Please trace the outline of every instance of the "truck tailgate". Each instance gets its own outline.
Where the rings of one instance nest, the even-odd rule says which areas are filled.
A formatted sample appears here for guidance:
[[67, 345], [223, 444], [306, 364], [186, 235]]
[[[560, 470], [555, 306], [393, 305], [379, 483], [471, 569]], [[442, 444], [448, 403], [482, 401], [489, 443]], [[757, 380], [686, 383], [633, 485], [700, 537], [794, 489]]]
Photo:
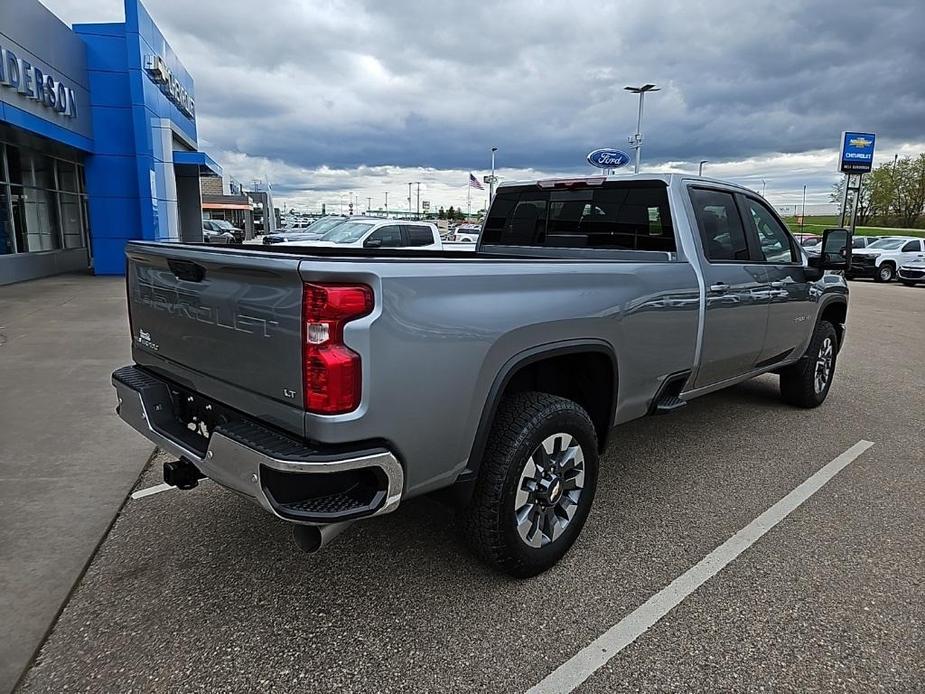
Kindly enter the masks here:
[[193, 371], [295, 407], [302, 407], [301, 320], [302, 283], [298, 272], [299, 260], [293, 257], [269, 256], [256, 260], [252, 254], [210, 250], [187, 246], [139, 243], [128, 246], [127, 288], [134, 349]]

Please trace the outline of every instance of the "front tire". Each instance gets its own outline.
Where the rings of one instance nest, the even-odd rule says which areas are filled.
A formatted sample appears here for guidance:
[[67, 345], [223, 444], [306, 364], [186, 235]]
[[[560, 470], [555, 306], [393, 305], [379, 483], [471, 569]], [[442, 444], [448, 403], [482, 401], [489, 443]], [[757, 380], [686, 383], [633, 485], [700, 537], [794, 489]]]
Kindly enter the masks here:
[[798, 407], [813, 408], [821, 405], [827, 397], [834, 375], [839, 345], [837, 334], [833, 325], [827, 321], [819, 321], [814, 331], [812, 338], [804, 356], [797, 362], [780, 370], [780, 389], [782, 399], [787, 403]]
[[598, 474], [597, 435], [588, 414], [574, 401], [544, 393], [528, 392], [505, 397], [498, 409], [482, 461], [471, 504], [463, 512], [463, 527], [466, 541], [482, 559], [498, 570], [516, 577], [534, 576], [553, 566], [571, 547], [584, 525], [594, 497]]
[[895, 267], [890, 263], [885, 262], [877, 269], [874, 278], [876, 282], [885, 283], [892, 281], [895, 275]]

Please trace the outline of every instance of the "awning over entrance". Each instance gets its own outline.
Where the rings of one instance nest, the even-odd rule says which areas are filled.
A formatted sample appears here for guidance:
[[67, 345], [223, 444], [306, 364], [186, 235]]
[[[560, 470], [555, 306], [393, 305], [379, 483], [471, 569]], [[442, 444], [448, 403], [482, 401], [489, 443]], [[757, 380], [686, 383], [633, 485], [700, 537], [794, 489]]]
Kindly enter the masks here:
[[191, 151], [173, 150], [173, 160], [174, 166], [196, 166], [200, 176], [216, 176], [221, 177], [223, 173], [222, 167], [204, 152], [198, 151]]

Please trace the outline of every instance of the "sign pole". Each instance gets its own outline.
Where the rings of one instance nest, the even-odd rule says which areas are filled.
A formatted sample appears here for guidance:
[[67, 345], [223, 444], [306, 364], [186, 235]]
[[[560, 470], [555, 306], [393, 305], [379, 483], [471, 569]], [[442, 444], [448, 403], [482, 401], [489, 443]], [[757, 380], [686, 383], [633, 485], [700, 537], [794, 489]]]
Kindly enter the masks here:
[[857, 177], [857, 186], [854, 192], [852, 208], [850, 218], [850, 231], [853, 237], [855, 229], [857, 210], [859, 206], [863, 179], [863, 174], [859, 174]]
[[845, 174], [843, 197], [840, 214], [840, 218], [839, 227], [844, 228], [847, 214], [847, 205], [851, 179], [851, 174]]

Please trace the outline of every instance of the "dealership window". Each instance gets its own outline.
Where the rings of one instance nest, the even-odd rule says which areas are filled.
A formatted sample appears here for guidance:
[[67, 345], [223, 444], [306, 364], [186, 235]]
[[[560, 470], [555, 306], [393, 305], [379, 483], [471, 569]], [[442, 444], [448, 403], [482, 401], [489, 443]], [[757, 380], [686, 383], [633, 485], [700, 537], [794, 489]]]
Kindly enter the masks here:
[[87, 247], [87, 228], [86, 195], [83, 181], [83, 167], [76, 162], [51, 156], [25, 147], [0, 142], [0, 254], [37, 252]]

